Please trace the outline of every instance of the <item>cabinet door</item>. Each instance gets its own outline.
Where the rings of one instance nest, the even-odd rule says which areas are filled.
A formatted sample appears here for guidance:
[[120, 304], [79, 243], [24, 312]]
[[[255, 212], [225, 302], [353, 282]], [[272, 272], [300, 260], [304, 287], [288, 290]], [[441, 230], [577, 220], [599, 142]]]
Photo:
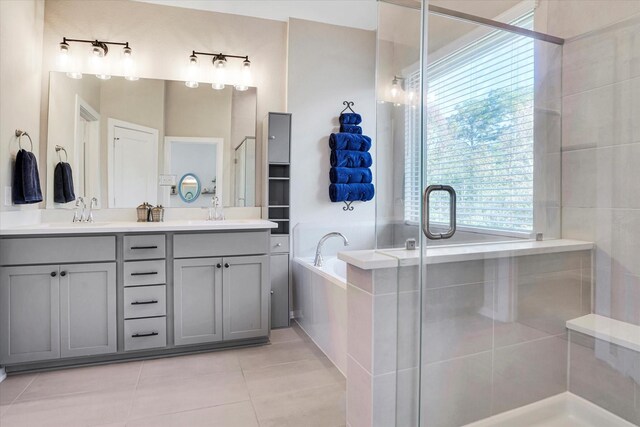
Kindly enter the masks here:
[[59, 292], [58, 265], [42, 266], [6, 267], [0, 269], [0, 364], [6, 364], [60, 358], [59, 303]]
[[274, 113], [270, 113], [268, 123], [268, 163], [280, 163], [289, 164], [290, 160], [290, 141], [291, 119], [291, 115], [287, 114]]
[[275, 254], [270, 256], [271, 296], [271, 328], [289, 327], [289, 254]]
[[270, 282], [269, 281], [269, 256], [234, 257], [224, 258], [223, 286], [224, 304], [223, 310], [224, 316], [224, 339], [229, 340], [268, 336]]
[[223, 337], [222, 294], [222, 258], [201, 258], [199, 259], [182, 259], [174, 261], [174, 339], [175, 345], [182, 345], [204, 343], [220, 341]]
[[94, 264], [76, 264], [60, 266], [60, 333], [61, 357], [73, 357], [117, 352], [116, 326], [116, 263], [96, 263]]

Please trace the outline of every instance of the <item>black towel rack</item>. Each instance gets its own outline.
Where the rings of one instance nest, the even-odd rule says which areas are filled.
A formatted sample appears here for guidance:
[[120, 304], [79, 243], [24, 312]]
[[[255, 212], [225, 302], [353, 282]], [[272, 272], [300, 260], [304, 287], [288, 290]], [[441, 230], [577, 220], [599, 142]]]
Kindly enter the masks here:
[[18, 144], [20, 149], [22, 149], [21, 142], [21, 140], [22, 136], [26, 136], [29, 139], [31, 148], [30, 151], [33, 152], [33, 142], [30, 136], [27, 132], [20, 130], [16, 129], [15, 131], [15, 135], [18, 139]]
[[354, 110], [350, 107], [354, 106], [355, 103], [352, 101], [345, 100], [344, 102], [343, 100], [343, 105], [347, 106], [342, 110], [340, 114], [344, 113], [345, 111], [349, 110], [353, 113], [356, 114]]

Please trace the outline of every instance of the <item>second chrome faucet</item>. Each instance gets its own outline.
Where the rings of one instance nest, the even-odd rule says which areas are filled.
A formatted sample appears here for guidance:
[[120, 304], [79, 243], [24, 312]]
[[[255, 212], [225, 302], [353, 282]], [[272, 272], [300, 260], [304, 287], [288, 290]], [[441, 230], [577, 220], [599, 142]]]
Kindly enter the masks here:
[[349, 241], [343, 234], [339, 232], [330, 232], [322, 237], [318, 243], [315, 256], [314, 263], [314, 267], [322, 267], [323, 263], [322, 248], [325, 241], [332, 237], [341, 237], [343, 240], [344, 246], [349, 246]]

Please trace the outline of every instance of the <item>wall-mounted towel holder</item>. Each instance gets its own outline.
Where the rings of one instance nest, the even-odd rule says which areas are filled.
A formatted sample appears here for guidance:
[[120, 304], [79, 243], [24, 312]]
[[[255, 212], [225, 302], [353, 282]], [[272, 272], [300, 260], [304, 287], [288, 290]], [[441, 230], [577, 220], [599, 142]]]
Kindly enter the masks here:
[[350, 107], [354, 106], [355, 103], [352, 101], [345, 100], [344, 102], [343, 100], [343, 105], [347, 106], [342, 110], [340, 114], [341, 114], [348, 110], [355, 114], [355, 111]]
[[69, 163], [68, 162], [68, 154], [66, 150], [63, 146], [57, 145], [55, 146], [55, 150], [58, 156], [59, 160], [59, 162], [62, 162], [61, 157], [60, 151], [63, 151], [65, 154], [65, 162]]
[[23, 136], [25, 136], [29, 139], [31, 148], [30, 151], [33, 152], [33, 144], [32, 140], [30, 136], [27, 132], [20, 130], [16, 129], [15, 131], [15, 135], [18, 139], [19, 148], [22, 149], [21, 142], [22, 135]]
[[353, 202], [354, 201], [348, 201], [350, 202], [344, 201], [345, 206], [342, 208], [344, 212], [345, 211], [352, 211], [354, 210], [354, 206], [352, 206]]

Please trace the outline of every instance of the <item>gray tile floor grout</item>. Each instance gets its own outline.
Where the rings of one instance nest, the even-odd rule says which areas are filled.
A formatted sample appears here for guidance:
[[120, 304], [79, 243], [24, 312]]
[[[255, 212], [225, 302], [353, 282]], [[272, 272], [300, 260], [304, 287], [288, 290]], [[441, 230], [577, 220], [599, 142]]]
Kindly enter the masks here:
[[265, 346], [227, 350], [168, 358], [11, 376], [0, 385], [1, 402], [0, 423], [1, 427], [61, 426], [103, 426], [107, 427], [177, 426], [182, 425], [240, 427], [308, 426], [333, 427], [346, 425], [346, 380], [305, 334], [297, 327], [272, 331], [273, 343]]

